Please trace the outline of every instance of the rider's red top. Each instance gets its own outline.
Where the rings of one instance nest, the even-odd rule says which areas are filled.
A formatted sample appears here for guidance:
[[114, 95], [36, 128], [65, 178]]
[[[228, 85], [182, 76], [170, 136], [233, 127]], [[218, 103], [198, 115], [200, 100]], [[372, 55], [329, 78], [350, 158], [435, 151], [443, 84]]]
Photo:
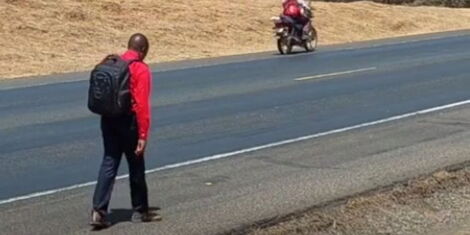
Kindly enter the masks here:
[[284, 9], [283, 14], [284, 15], [295, 18], [303, 16], [302, 15], [301, 8], [298, 3], [297, 0], [288, 0], [282, 4]]
[[[151, 116], [150, 99], [151, 87], [151, 73], [149, 68], [147, 64], [142, 61], [136, 61], [129, 66], [131, 78], [130, 83], [130, 91], [132, 99], [132, 110], [136, 115], [139, 139], [147, 140], [149, 131]], [[132, 60], [139, 59], [139, 55], [137, 51], [129, 50], [120, 57], [125, 60]]]

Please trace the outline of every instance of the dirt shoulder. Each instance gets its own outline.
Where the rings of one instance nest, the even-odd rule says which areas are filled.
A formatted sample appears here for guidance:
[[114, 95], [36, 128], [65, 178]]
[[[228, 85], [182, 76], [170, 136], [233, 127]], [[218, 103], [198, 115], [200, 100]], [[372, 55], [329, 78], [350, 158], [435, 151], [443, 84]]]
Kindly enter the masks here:
[[[0, 53], [0, 79], [57, 73], [88, 70], [106, 54], [121, 52], [126, 45], [127, 38], [134, 32], [142, 32], [148, 35], [153, 45], [148, 58], [149, 63], [238, 54], [275, 50], [271, 29], [272, 25], [269, 19], [280, 12], [279, 0], [251, 0], [249, 4], [241, 0], [218, 1], [206, 0], [191, 1], [181, 0], [168, 1], [158, 0], [131, 0], [127, 1], [113, 0], [98, 1], [82, 0], [0, 0], [0, 42], [2, 49]], [[320, 44], [329, 44], [450, 30], [470, 28], [470, 10], [432, 7], [412, 7], [384, 5], [367, 2], [345, 3], [335, 3], [313, 2], [316, 9], [316, 26], [320, 32]]]
[[320, 208], [312, 209], [306, 212], [281, 219], [275, 223], [253, 226], [249, 234], [259, 235], [290, 234], [399, 234], [470, 234], [469, 220], [470, 216], [470, 167], [454, 171], [440, 171], [429, 176], [411, 180], [406, 183], [399, 184], [390, 189], [369, 193], [332, 205]]

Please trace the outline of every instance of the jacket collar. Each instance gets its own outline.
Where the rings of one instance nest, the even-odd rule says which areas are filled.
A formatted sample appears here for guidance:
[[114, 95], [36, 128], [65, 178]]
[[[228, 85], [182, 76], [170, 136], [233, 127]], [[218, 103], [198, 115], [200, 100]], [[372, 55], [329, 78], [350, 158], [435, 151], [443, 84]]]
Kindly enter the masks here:
[[139, 55], [139, 53], [137, 51], [133, 50], [129, 50], [125, 52], [122, 56], [123, 59], [132, 60], [140, 60]]

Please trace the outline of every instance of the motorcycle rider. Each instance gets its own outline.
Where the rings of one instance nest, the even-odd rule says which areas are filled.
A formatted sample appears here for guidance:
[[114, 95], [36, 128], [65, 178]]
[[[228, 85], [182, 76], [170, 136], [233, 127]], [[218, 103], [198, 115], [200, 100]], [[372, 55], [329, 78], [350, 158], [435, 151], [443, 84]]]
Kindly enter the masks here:
[[308, 36], [308, 33], [310, 29], [311, 20], [312, 16], [312, 10], [310, 6], [310, 1], [308, 0], [282, 0], [283, 9], [283, 15], [289, 17], [294, 20], [295, 24], [298, 24], [302, 26], [301, 38], [304, 39]]

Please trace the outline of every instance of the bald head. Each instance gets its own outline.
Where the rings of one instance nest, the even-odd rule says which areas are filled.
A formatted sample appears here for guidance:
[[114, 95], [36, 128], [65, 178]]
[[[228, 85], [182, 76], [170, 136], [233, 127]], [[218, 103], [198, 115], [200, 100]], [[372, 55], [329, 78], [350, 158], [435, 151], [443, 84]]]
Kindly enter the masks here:
[[137, 51], [140, 55], [140, 59], [143, 60], [144, 60], [148, 52], [149, 48], [149, 44], [148, 40], [146, 36], [140, 33], [136, 33], [131, 36], [128, 43], [128, 49]]

